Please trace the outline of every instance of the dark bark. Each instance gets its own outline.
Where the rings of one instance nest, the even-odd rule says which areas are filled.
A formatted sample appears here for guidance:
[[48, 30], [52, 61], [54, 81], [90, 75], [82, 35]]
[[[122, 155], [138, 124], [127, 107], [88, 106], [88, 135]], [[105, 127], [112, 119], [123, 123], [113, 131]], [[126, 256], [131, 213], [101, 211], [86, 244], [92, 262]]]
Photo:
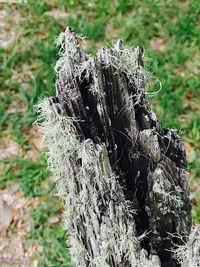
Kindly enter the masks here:
[[[189, 195], [187, 182], [186, 159], [185, 150], [178, 131], [170, 129], [163, 128], [148, 103], [145, 88], [145, 74], [143, 70], [143, 51], [138, 47], [134, 52], [134, 69], [132, 70], [125, 66], [127, 58], [123, 61], [124, 45], [119, 41], [114, 48], [101, 49], [92, 59], [77, 47], [77, 40], [72, 31], [69, 27], [66, 31], [70, 43], [74, 46], [74, 50], [69, 51], [66, 66], [61, 68], [58, 73], [56, 82], [57, 96], [52, 100], [52, 104], [59, 115], [76, 118], [74, 124], [79, 141], [91, 140], [94, 146], [105, 144], [111, 170], [116, 176], [125, 199], [130, 201], [132, 208], [135, 212], [132, 218], [135, 222], [136, 236], [140, 236], [146, 231], [147, 235], [140, 243], [140, 247], [146, 250], [149, 255], [158, 255], [162, 266], [179, 266], [170, 251], [175, 245], [181, 245], [182, 240], [172, 237], [171, 232], [185, 236], [189, 236], [191, 225], [191, 206], [188, 195]], [[81, 241], [84, 245], [89, 255], [93, 258], [97, 252], [92, 251], [92, 247], [89, 243], [86, 231], [81, 221], [85, 220], [82, 216], [77, 226], [82, 237]], [[107, 259], [109, 266], [133, 266], [126, 260], [120, 264], [111, 257]], [[99, 199], [99, 207], [101, 211], [98, 224], [101, 225], [103, 216], [107, 216], [105, 205]], [[79, 166], [83, 164], [77, 154], [72, 157], [73, 166]], [[88, 63], [88, 67], [78, 74], [77, 69]], [[89, 266], [90, 260], [85, 260], [85, 266]], [[72, 168], [76, 177], [76, 168]], [[106, 198], [112, 197], [108, 194]]]

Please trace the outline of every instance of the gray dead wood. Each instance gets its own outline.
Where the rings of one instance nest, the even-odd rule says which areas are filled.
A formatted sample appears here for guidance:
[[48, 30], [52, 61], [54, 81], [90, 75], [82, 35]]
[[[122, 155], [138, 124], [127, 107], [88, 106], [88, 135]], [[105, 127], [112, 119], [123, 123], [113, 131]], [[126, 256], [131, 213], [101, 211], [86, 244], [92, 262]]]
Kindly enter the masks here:
[[[136, 256], [136, 262], [141, 256], [139, 250], [146, 251], [146, 258], [156, 257], [158, 265], [169, 267], [179, 266], [171, 251], [176, 245], [181, 245], [190, 232], [191, 226], [191, 205], [189, 199], [186, 165], [186, 157], [183, 143], [178, 130], [163, 128], [148, 103], [145, 88], [145, 73], [143, 69], [143, 53], [141, 48], [134, 49], [134, 70], [125, 65], [128, 59], [123, 59], [125, 48], [121, 41], [111, 48], [104, 48], [98, 51], [94, 57], [89, 56], [79, 49], [77, 40], [72, 30], [68, 27], [65, 33], [68, 39], [71, 49], [58, 72], [56, 80], [57, 95], [49, 101], [56, 115], [68, 118], [73, 118], [77, 140], [87, 148], [92, 159], [85, 164], [83, 157], [79, 156], [76, 150], [68, 160], [70, 176], [72, 172], [76, 186], [76, 197], [83, 191], [83, 181], [78, 170], [82, 170], [89, 181], [85, 183], [89, 197], [88, 205], [82, 206], [78, 215], [72, 216], [68, 225], [69, 233], [72, 231], [83, 248], [79, 253], [77, 261], [80, 266], [99, 266], [95, 259], [103, 257], [108, 266], [135, 266], [129, 256], [126, 255], [126, 249], [121, 253], [117, 242], [110, 243], [107, 236], [101, 236], [109, 231], [102, 227], [112, 228], [114, 224], [120, 230], [109, 236], [113, 239], [124, 230], [129, 237], [136, 238], [133, 252]], [[100, 179], [106, 172], [115, 174], [116, 185], [111, 181], [108, 187], [105, 180]], [[172, 232], [182, 236], [184, 240], [174, 237]], [[129, 208], [125, 210], [127, 200]], [[94, 177], [100, 177], [98, 182]], [[126, 230], [130, 225], [131, 231]], [[140, 241], [140, 237], [146, 233]], [[70, 47], [63, 47], [67, 50]], [[104, 146], [105, 151], [101, 152]], [[104, 244], [109, 243], [109, 247]]]

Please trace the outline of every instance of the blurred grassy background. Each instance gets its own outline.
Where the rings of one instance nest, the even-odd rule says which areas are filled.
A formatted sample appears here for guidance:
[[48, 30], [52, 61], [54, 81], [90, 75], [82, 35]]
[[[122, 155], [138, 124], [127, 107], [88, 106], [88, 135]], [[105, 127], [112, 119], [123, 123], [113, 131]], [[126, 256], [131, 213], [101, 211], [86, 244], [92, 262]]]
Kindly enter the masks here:
[[[57, 267], [72, 266], [65, 244], [65, 233], [61, 226], [61, 205], [54, 195], [54, 186], [50, 182], [49, 175], [46, 169], [46, 161], [41, 149], [40, 139], [33, 123], [36, 118], [34, 107], [38, 100], [46, 95], [55, 94], [54, 84], [55, 80], [54, 66], [58, 56], [55, 44], [55, 38], [69, 25], [73, 27], [75, 31], [88, 37], [87, 43], [83, 43], [87, 52], [93, 53], [105, 43], [109, 44], [121, 37], [128, 44], [144, 46], [148, 60], [145, 66], [162, 82], [162, 90], [153, 97], [149, 99], [163, 126], [180, 129], [186, 146], [191, 190], [191, 198], [193, 205], [193, 222], [200, 223], [200, 107], [200, 1], [194, 0], [177, 1], [167, 0], [147, 0], [143, 1], [135, 0], [98, 0], [91, 1], [79, 0], [44, 0], [32, 1], [27, 0], [26, 3], [0, 3], [0, 38], [0, 135], [0, 158], [2, 163], [0, 169], [0, 187], [2, 193], [14, 184], [20, 184], [14, 194], [22, 193], [22, 198], [28, 199], [29, 203], [27, 210], [29, 225], [23, 236], [23, 241], [27, 247], [37, 243], [40, 247], [31, 256], [36, 266], [48, 266]], [[11, 239], [13, 233], [17, 233], [13, 219], [6, 231], [6, 235]], [[149, 90], [154, 91], [158, 89], [156, 85], [152, 85]]]

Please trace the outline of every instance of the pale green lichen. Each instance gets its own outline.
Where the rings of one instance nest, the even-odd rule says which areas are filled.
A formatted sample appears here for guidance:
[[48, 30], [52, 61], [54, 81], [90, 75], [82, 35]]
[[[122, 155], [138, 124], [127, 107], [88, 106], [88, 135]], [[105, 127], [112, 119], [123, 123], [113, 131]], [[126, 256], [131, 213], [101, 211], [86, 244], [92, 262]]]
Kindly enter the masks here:
[[[140, 51], [139, 47], [132, 47], [124, 45], [121, 40], [118, 40], [115, 45], [111, 48], [104, 48], [100, 50], [95, 57], [92, 56], [81, 52], [84, 59], [83, 61], [78, 61], [78, 64], [76, 64], [75, 56], [77, 56], [77, 50], [79, 50], [79, 44], [83, 38], [82, 36], [74, 35], [71, 29], [68, 28], [58, 36], [56, 40], [56, 43], [59, 48], [59, 55], [60, 57], [56, 63], [55, 70], [57, 73], [61, 71], [68, 70], [72, 67], [70, 63], [73, 58], [73, 64], [74, 71], [74, 75], [80, 79], [86, 78], [89, 79], [90, 74], [93, 73], [93, 77], [94, 79], [90, 89], [94, 94], [100, 93], [98, 82], [100, 82], [96, 79], [95, 70], [95, 58], [101, 57], [101, 53], [107, 54], [107, 60], [104, 62], [105, 68], [112, 66], [115, 70], [116, 73], [126, 73], [127, 76], [130, 82], [134, 84], [138, 90], [135, 92], [134, 97], [138, 97], [138, 102], [143, 92], [150, 96], [152, 96], [156, 94], [160, 91], [162, 87], [161, 83], [157, 77], [156, 77], [150, 72], [144, 69], [138, 61], [141, 56], [143, 61], [148, 60], [143, 55], [139, 55]], [[149, 92], [149, 89], [155, 84], [159, 84], [159, 89], [154, 92]]]
[[[49, 150], [47, 154], [48, 156], [48, 165], [54, 177], [59, 195], [63, 200], [65, 206], [64, 221], [65, 225], [68, 230], [71, 254], [75, 262], [80, 266], [84, 266], [84, 260], [86, 257], [92, 266], [105, 267], [110, 256], [112, 255], [115, 261], [120, 264], [122, 259], [130, 261], [132, 267], [138, 267], [140, 260], [139, 239], [135, 234], [135, 224], [133, 216], [134, 211], [124, 196], [115, 174], [112, 172], [104, 144], [95, 146], [90, 139], [80, 142], [73, 125], [73, 120], [70, 118], [65, 118], [59, 115], [53, 110], [48, 99], [46, 99], [38, 105], [39, 115], [38, 122], [44, 138], [48, 143]], [[90, 240], [95, 256], [91, 257], [85, 247], [80, 235], [82, 226], [85, 230], [85, 234]], [[99, 205], [103, 205], [106, 210], [105, 216], [100, 214]], [[82, 165], [76, 164], [77, 158], [81, 159]], [[97, 218], [101, 215], [101, 225]], [[80, 221], [84, 218], [85, 223]]]
[[[152, 188], [152, 192], [155, 196], [159, 198], [161, 200], [157, 203], [157, 207], [163, 215], [169, 214], [169, 212], [172, 213], [176, 214], [177, 210], [181, 210], [182, 206], [183, 208], [184, 203], [181, 196], [182, 194], [182, 189], [178, 185], [173, 188], [173, 190], [172, 190], [170, 181], [166, 177], [164, 172], [161, 167], [157, 167], [154, 171], [152, 175], [152, 183], [153, 181]], [[169, 206], [171, 207], [169, 211]]]
[[200, 225], [195, 225], [192, 230], [188, 238], [187, 237], [187, 241], [184, 240], [182, 236], [175, 234], [171, 235], [174, 237], [181, 240], [183, 244], [184, 245], [176, 246], [176, 247], [172, 252], [174, 256], [175, 260], [176, 258], [177, 260], [181, 266], [182, 267], [200, 267]]

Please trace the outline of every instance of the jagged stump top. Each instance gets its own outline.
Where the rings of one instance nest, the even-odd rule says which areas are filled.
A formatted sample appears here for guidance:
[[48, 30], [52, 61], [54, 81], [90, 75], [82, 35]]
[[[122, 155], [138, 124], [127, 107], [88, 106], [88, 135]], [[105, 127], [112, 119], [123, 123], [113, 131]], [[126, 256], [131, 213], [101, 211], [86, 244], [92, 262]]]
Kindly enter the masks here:
[[144, 266], [179, 266], [170, 250], [175, 246], [182, 244], [182, 240], [172, 237], [171, 233], [176, 233], [182, 236], [186, 236], [190, 233], [191, 221], [191, 209], [188, 190], [185, 151], [183, 144], [177, 130], [163, 128], [148, 103], [147, 98], [148, 93], [145, 89], [145, 85], [151, 75], [143, 68], [143, 52], [141, 48], [127, 47], [119, 40], [113, 47], [100, 49], [93, 57], [80, 50], [78, 39], [70, 27], [60, 35], [57, 40], [60, 47], [60, 58], [56, 65], [57, 76], [56, 81], [56, 96], [43, 102], [40, 106], [45, 121], [42, 125], [43, 133], [50, 143], [49, 162], [50, 167], [55, 176], [60, 193], [66, 201], [67, 209], [66, 221], [69, 232], [72, 251], [79, 266], [140, 266], [146, 262]]

